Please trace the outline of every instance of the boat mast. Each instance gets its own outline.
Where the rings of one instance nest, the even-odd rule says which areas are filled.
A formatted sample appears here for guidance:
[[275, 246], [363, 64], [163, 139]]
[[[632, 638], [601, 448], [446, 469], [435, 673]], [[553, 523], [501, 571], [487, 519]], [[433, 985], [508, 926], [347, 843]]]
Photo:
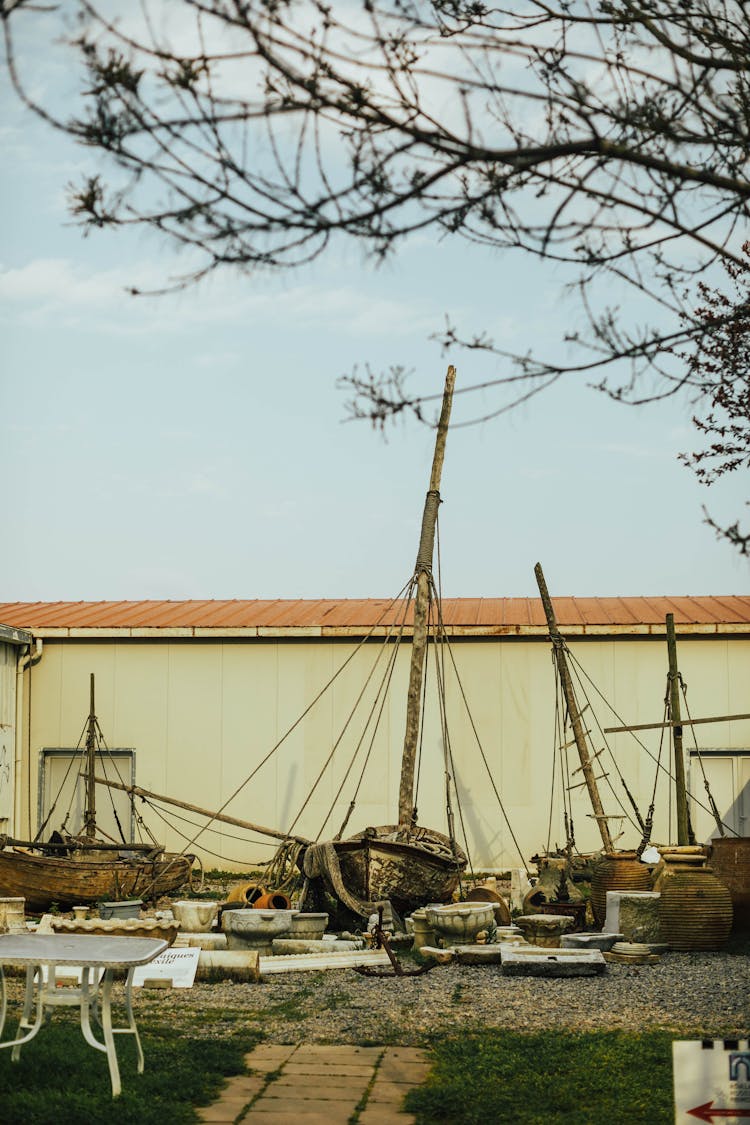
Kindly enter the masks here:
[[409, 685], [407, 699], [407, 711], [399, 794], [399, 828], [408, 832], [414, 820], [414, 784], [416, 753], [419, 731], [422, 688], [426, 651], [428, 618], [431, 594], [432, 566], [436, 522], [440, 498], [439, 490], [456, 373], [454, 366], [448, 366], [440, 418], [438, 423], [429, 489], [426, 496], [422, 520], [419, 548], [415, 568], [416, 588]]
[[86, 747], [86, 802], [84, 812], [84, 834], [93, 837], [96, 833], [96, 795], [95, 772], [96, 734], [97, 721], [95, 711], [95, 678], [93, 673], [90, 673], [90, 709], [87, 724]]
[[552, 642], [556, 665], [566, 703], [586, 785], [605, 851], [610, 854], [615, 850], [599, 793], [591, 758], [589, 754], [580, 709], [578, 705], [566, 658], [564, 641], [559, 631], [541, 564], [537, 563], [535, 567], [535, 574], [548, 626], [550, 638]]
[[677, 663], [676, 639], [673, 614], [666, 614], [666, 631], [668, 654], [669, 708], [670, 712], [669, 717], [672, 725], [677, 831], [677, 846], [687, 845], [692, 843], [688, 812], [683, 751], [683, 737], [680, 708], [680, 676]]

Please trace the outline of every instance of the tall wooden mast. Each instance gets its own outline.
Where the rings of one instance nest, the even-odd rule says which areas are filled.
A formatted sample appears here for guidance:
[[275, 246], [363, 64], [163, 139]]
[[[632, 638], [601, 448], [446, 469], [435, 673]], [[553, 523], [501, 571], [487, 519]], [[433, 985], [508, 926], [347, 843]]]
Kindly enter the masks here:
[[454, 366], [449, 366], [446, 377], [441, 413], [438, 425], [429, 488], [426, 496], [422, 520], [419, 548], [415, 568], [416, 588], [410, 672], [399, 796], [399, 827], [407, 832], [411, 826], [414, 814], [414, 784], [416, 753], [419, 733], [422, 688], [426, 651], [433, 554], [436, 522], [440, 498], [439, 490], [456, 373]]
[[90, 710], [87, 724], [86, 747], [86, 803], [84, 811], [84, 834], [93, 837], [96, 833], [96, 794], [95, 771], [96, 735], [95, 692], [95, 678], [93, 673], [90, 673]]
[[672, 725], [677, 831], [677, 845], [687, 845], [692, 843], [688, 814], [683, 751], [683, 734], [681, 722], [680, 695], [680, 679], [677, 661], [676, 639], [673, 614], [669, 613], [666, 617], [666, 631], [668, 654], [668, 670], [670, 720]]
[[566, 658], [564, 642], [558, 628], [553, 608], [542, 569], [541, 564], [537, 563], [535, 567], [535, 574], [553, 646], [556, 664], [577, 748], [586, 785], [605, 851], [609, 853], [615, 851], [599, 793], [591, 758], [589, 754], [581, 715]]

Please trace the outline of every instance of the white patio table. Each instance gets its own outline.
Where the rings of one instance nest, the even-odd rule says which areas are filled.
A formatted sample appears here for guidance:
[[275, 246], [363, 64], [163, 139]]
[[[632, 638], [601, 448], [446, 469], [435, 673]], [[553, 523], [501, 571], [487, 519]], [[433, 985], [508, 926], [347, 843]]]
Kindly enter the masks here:
[[[121, 936], [64, 934], [10, 934], [0, 935], [0, 1039], [3, 1033], [7, 1003], [3, 964], [26, 967], [26, 986], [23, 1013], [14, 1039], [0, 1043], [0, 1048], [12, 1048], [11, 1060], [18, 1061], [21, 1046], [36, 1036], [48, 1009], [61, 1006], [79, 1006], [82, 1032], [86, 1042], [107, 1055], [113, 1097], [120, 1095], [121, 1087], [114, 1037], [118, 1034], [132, 1034], [136, 1041], [139, 1074], [144, 1070], [144, 1058], [132, 1008], [132, 979], [135, 968], [151, 961], [169, 946], [163, 939]], [[127, 971], [125, 990], [127, 1026], [113, 1027], [111, 996], [114, 973], [118, 969]], [[80, 984], [74, 987], [58, 984], [57, 971], [62, 967], [75, 967], [81, 970]], [[103, 1041], [96, 1039], [91, 1024], [92, 1017], [101, 1027]]]

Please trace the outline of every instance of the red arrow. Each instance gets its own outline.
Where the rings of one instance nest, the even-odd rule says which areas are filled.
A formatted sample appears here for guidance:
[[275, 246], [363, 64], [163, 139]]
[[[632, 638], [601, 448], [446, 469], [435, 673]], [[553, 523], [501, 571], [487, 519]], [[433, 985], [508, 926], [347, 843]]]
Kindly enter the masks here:
[[719, 1108], [713, 1109], [713, 1101], [708, 1101], [702, 1105], [689, 1110], [688, 1114], [710, 1124], [714, 1118], [750, 1118], [750, 1108], [736, 1108], [732, 1109], [724, 1108]]

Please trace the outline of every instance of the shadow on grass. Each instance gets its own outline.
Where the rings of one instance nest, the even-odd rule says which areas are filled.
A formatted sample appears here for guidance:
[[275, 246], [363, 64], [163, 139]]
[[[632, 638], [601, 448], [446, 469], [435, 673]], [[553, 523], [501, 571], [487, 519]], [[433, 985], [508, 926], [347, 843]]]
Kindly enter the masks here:
[[667, 1125], [673, 1121], [671, 1042], [678, 1036], [663, 1031], [635, 1034], [616, 1032], [577, 1033], [551, 1032], [525, 1034], [489, 1031], [436, 1042], [432, 1047], [435, 1066], [426, 1084], [408, 1094], [405, 1108], [416, 1114], [419, 1125], [486, 1125], [487, 1121], [511, 1122], [515, 1125], [558, 1125], [563, 1122], [576, 1125]]
[[[207, 1105], [217, 1096], [225, 1077], [243, 1072], [245, 1055], [262, 1037], [245, 1031], [240, 1035], [218, 1039], [198, 1038], [171, 1028], [140, 1029], [145, 1058], [145, 1072], [137, 1074], [135, 1045], [131, 1036], [118, 1036], [116, 1043], [123, 1093], [113, 1100], [106, 1056], [84, 1043], [77, 1016], [57, 1012], [52, 1022], [41, 1029], [37, 1037], [21, 1049], [20, 1061], [12, 1063], [9, 1049], [0, 1050], [0, 1120], [7, 1125], [100, 1125], [179, 1125], [197, 1120], [193, 1105]], [[9, 1019], [4, 1037], [16, 1025]]]

